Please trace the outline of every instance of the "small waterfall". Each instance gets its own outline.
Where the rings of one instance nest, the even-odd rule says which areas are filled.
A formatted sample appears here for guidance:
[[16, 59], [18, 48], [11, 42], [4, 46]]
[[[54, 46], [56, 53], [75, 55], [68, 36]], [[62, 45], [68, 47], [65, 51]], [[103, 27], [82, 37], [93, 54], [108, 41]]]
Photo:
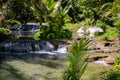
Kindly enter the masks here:
[[0, 57], [1, 55], [4, 56], [14, 56], [20, 58], [26, 58], [24, 59], [28, 58], [33, 57], [31, 58], [35, 57], [34, 58], [38, 57], [38, 58], [40, 57], [50, 59], [58, 59], [62, 58], [63, 60], [63, 58], [66, 54], [67, 53], [66, 44], [58, 41], [54, 42], [55, 41], [50, 42], [52, 41], [43, 40], [39, 41], [31, 40], [7, 40], [1, 43], [0, 44]]
[[[99, 32], [103, 33], [104, 32], [102, 28], [95, 26], [81, 26], [78, 30], [77, 32], [78, 36], [82, 37], [85, 36], [86, 32], [88, 36], [90, 37], [94, 37], [95, 32]], [[88, 35], [88, 34], [89, 34], [90, 35]]]
[[46, 51], [53, 51], [55, 49], [54, 45], [51, 44], [47, 41], [41, 41], [27, 40], [18, 40], [16, 41], [8, 40], [2, 43], [0, 43], [0, 52], [5, 52], [20, 53], [27, 53], [33, 51], [43, 51], [41, 50]]

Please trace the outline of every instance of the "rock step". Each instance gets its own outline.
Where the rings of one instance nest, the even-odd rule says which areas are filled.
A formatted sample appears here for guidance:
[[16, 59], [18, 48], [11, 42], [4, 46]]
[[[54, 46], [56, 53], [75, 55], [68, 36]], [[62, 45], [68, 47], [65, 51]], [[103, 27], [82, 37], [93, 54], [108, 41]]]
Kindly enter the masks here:
[[107, 58], [109, 56], [104, 54], [105, 55], [99, 55], [101, 54], [97, 55], [93, 55], [88, 57], [87, 60], [88, 62], [97, 61], [95, 60], [100, 60], [102, 58]]

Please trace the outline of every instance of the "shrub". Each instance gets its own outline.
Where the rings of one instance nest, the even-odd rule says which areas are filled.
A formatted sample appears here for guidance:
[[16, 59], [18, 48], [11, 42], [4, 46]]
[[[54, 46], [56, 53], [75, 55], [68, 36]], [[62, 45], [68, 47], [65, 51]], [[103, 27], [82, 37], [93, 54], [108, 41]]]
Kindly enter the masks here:
[[55, 38], [56, 40], [56, 33], [54, 32], [47, 32], [45, 33], [44, 31], [40, 31], [40, 30], [36, 32], [35, 32], [33, 36], [35, 40], [46, 39], [54, 39]]
[[67, 69], [64, 73], [63, 76], [63, 80], [80, 80], [81, 77], [85, 70], [87, 63], [85, 62], [87, 58], [87, 55], [85, 54], [88, 46], [88, 43], [91, 41], [85, 41], [82, 39], [78, 42], [80, 43], [74, 42], [70, 48], [69, 54], [68, 57], [69, 66], [68, 64]]
[[72, 32], [71, 31], [67, 29], [63, 29], [58, 35], [58, 38], [64, 39], [68, 39], [71, 38], [72, 34]]
[[109, 39], [113, 39], [118, 38], [118, 29], [116, 28], [110, 28], [112, 29], [108, 29], [106, 32], [105, 34], [104, 32], [104, 36], [103, 34], [102, 39], [106, 38]]
[[105, 71], [100, 73], [99, 78], [101, 80], [120, 80], [120, 69], [115, 70], [117, 69], [111, 69], [107, 71]]
[[96, 20], [95, 23], [95, 25], [101, 27], [105, 32], [107, 24], [101, 20]]
[[86, 26], [90, 25], [93, 25], [94, 21], [94, 19], [86, 18], [85, 20], [80, 22], [80, 26], [83, 26], [88, 25]]
[[120, 55], [117, 55], [115, 58], [115, 63], [113, 65], [116, 69], [120, 69]]
[[115, 67], [107, 71], [101, 72], [99, 76], [100, 80], [120, 80], [120, 55], [118, 55], [115, 59], [115, 63], [112, 65]]
[[119, 18], [115, 20], [114, 26], [118, 28], [117, 29], [119, 30], [118, 32], [118, 36], [120, 40], [120, 19], [120, 18]]
[[11, 36], [11, 31], [9, 29], [5, 28], [0, 28], [0, 40], [8, 39], [11, 38], [10, 34]]
[[95, 32], [94, 34], [95, 36], [99, 36], [103, 34], [103, 32]]
[[49, 31], [51, 32], [45, 31], [47, 32], [43, 31], [40, 31], [40, 30], [36, 32], [35, 32], [34, 36], [33, 36], [35, 40], [44, 39], [68, 39], [72, 36], [72, 32], [70, 30], [66, 29], [62, 29], [62, 30], [58, 32], [56, 31]]

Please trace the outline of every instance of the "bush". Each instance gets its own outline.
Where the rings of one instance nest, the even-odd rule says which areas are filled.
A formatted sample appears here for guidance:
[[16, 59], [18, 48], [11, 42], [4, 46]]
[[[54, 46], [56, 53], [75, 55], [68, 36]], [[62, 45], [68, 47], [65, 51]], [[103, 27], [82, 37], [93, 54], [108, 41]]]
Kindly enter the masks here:
[[106, 38], [110, 40], [113, 39], [118, 38], [118, 29], [116, 28], [110, 28], [112, 29], [108, 29], [106, 32], [105, 34], [104, 32], [104, 36], [103, 34], [102, 39]]
[[83, 21], [81, 21], [79, 26], [83, 26], [88, 25], [86, 26], [93, 25], [94, 21], [94, 19], [87, 18]]
[[11, 38], [11, 31], [9, 29], [5, 28], [0, 28], [0, 40], [8, 39]]
[[58, 35], [58, 38], [64, 39], [68, 39], [71, 38], [72, 34], [72, 32], [71, 31], [67, 29], [63, 29]]
[[101, 80], [120, 80], [120, 55], [115, 58], [115, 62], [113, 66], [114, 66], [114, 68], [107, 71], [101, 72], [99, 77], [100, 79]]
[[99, 78], [101, 80], [120, 80], [120, 69], [114, 70], [116, 69], [111, 69], [107, 71], [105, 71], [100, 73]]
[[58, 32], [56, 31], [46, 32], [48, 31], [44, 32], [46, 31], [40, 31], [40, 30], [34, 33], [34, 36], [33, 36], [35, 40], [44, 39], [68, 39], [72, 36], [72, 32], [71, 31], [67, 29], [64, 29]]
[[96, 20], [95, 23], [96, 26], [101, 27], [105, 32], [107, 24], [101, 20]]
[[114, 66], [119, 66], [120, 69], [120, 55], [119, 55], [115, 57], [115, 61]]
[[33, 36], [35, 40], [46, 39], [54, 39], [55, 38], [56, 40], [57, 35], [56, 37], [56, 32], [46, 32], [42, 31], [38, 30], [40, 31], [35, 32]]
[[103, 32], [96, 32], [95, 31], [94, 36], [98, 36], [103, 35]]
[[117, 27], [118, 31], [119, 29], [118, 35], [120, 40], [120, 18], [119, 18], [115, 20], [114, 26]]

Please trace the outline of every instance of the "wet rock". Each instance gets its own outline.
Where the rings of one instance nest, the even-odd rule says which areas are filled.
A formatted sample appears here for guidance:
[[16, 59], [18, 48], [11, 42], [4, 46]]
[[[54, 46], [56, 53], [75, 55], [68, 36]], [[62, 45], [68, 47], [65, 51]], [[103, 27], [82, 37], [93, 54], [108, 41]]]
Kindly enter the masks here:
[[96, 60], [93, 58], [88, 58], [87, 60], [88, 62], [92, 62]]
[[105, 48], [103, 49], [104, 53], [119, 53], [119, 48], [115, 48], [114, 46], [113, 48], [107, 47], [109, 48]]
[[114, 60], [110, 59], [109, 60], [105, 60], [106, 63], [111, 65], [114, 64]]
[[55, 50], [57, 50], [59, 46], [59, 42], [57, 41], [48, 41], [54, 46]]
[[106, 42], [107, 43], [104, 43], [105, 48], [106, 47], [110, 46], [110, 43]]
[[94, 50], [101, 50], [101, 48], [99, 47], [95, 47]]
[[104, 51], [100, 49], [101, 50], [95, 50], [95, 53], [104, 53]]
[[87, 61], [92, 62], [93, 61], [100, 60], [102, 58], [107, 58], [109, 56], [105, 55], [95, 55], [88, 57]]

